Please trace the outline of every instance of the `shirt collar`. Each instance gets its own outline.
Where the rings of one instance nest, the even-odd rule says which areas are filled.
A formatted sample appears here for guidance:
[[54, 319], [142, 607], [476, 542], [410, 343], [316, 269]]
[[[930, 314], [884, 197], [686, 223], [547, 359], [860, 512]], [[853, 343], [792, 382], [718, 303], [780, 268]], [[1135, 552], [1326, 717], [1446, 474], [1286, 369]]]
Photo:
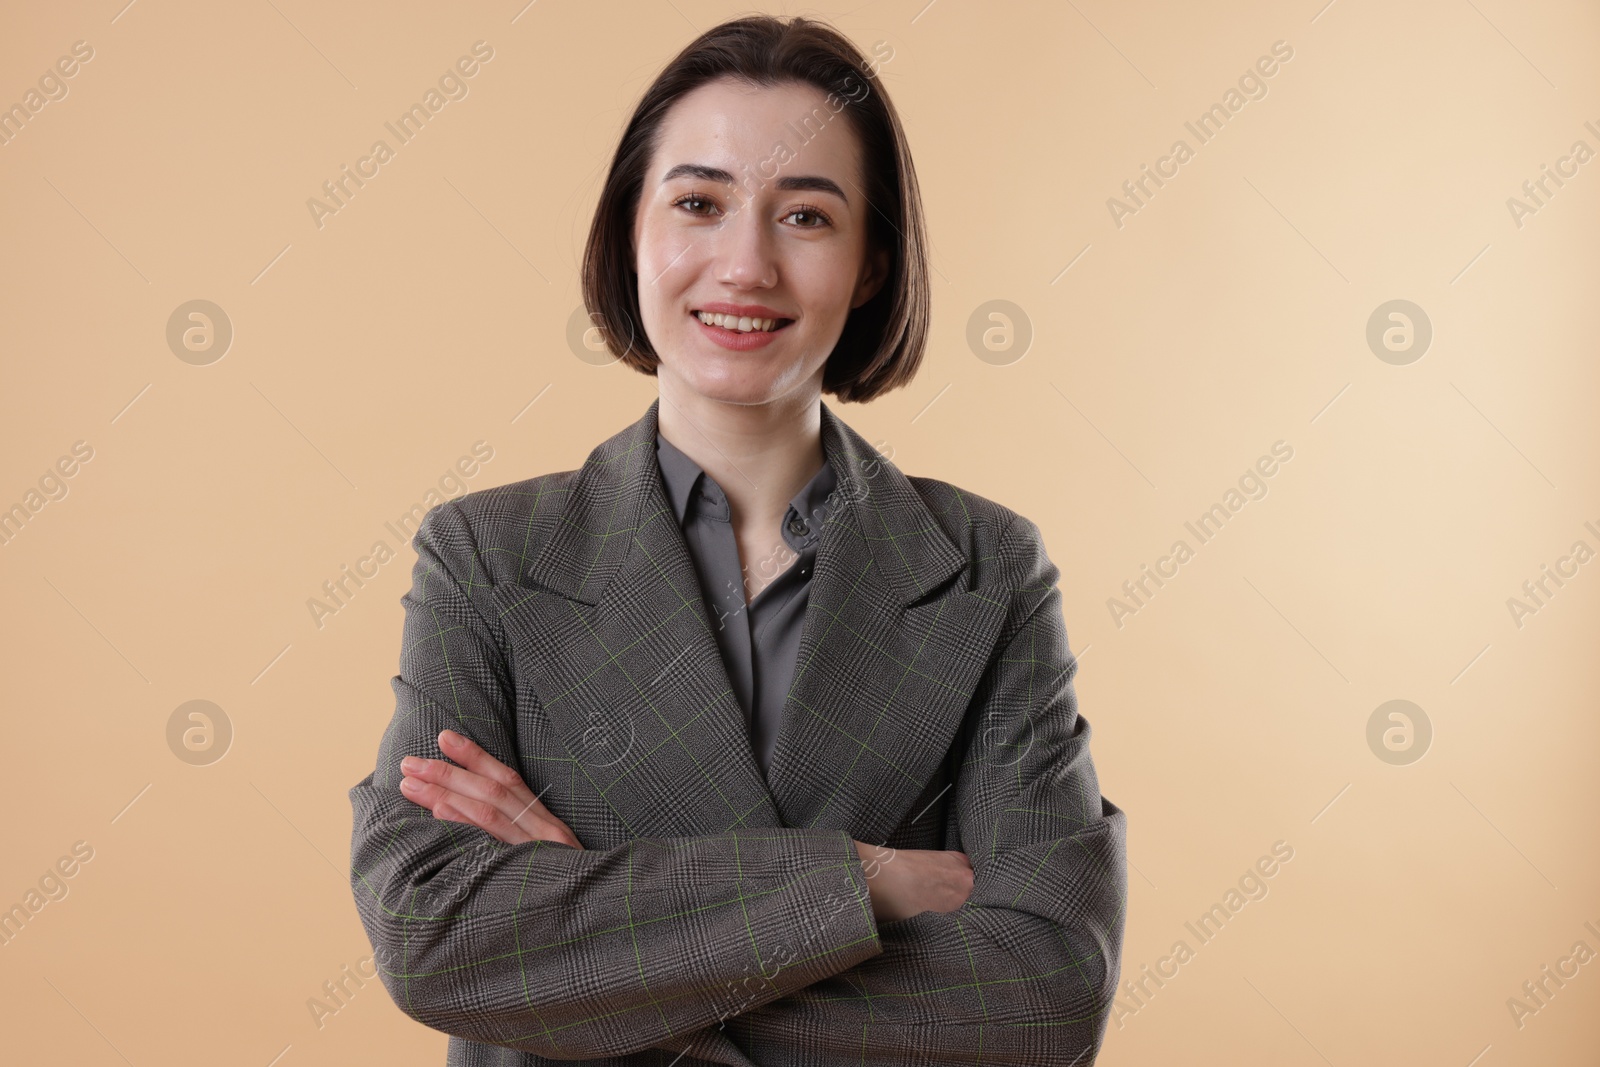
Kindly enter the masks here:
[[[691, 503], [698, 503], [703, 514], [725, 521], [730, 519], [729, 505], [720, 487], [697, 463], [658, 432], [656, 439], [658, 461], [664, 485], [680, 526], [686, 521]], [[822, 466], [791, 500], [782, 520], [782, 535], [793, 551], [799, 551], [814, 546], [820, 538], [822, 524], [829, 518], [827, 499], [837, 486], [837, 477], [826, 457]]]
[[697, 463], [658, 433], [656, 439], [657, 457], [665, 488], [680, 526], [684, 522], [690, 498], [697, 490], [704, 473]]

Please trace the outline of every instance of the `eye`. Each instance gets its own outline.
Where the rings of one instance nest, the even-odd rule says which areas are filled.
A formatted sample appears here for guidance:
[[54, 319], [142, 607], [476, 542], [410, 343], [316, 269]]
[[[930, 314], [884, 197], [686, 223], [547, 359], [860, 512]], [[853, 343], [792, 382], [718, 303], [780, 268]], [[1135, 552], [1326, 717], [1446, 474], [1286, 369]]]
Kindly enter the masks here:
[[[672, 206], [676, 207], [691, 203], [714, 204], [707, 196], [697, 192], [690, 192], [672, 201]], [[700, 212], [690, 209], [689, 214], [703, 217]]]
[[807, 204], [802, 204], [793, 209], [785, 218], [791, 218], [797, 215], [808, 216], [819, 221], [803, 225], [797, 228], [820, 228], [831, 224], [831, 219], [817, 207]]

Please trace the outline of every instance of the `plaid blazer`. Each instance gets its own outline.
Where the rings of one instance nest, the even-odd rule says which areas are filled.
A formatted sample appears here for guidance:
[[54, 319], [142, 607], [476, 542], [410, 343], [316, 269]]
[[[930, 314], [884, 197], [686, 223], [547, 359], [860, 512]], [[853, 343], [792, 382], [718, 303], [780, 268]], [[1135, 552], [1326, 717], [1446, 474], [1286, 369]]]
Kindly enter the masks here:
[[[535, 1065], [582, 1058], [606, 1065], [1092, 1064], [1102, 1040], [1120, 969], [1126, 894], [1125, 813], [1100, 795], [1087, 722], [1077, 711], [1057, 577], [1035, 523], [995, 502], [937, 480], [905, 476], [823, 403], [821, 442], [841, 481], [824, 523], [797, 662], [768, 776], [762, 777], [655, 459], [658, 399], [641, 418], [594, 449], [581, 468], [473, 492], [429, 510], [412, 542], [418, 555], [406, 609], [394, 715], [380, 742], [375, 770], [353, 787], [352, 890], [386, 988], [406, 1015], [450, 1035], [447, 1063]], [[445, 726], [470, 736], [520, 775], [585, 846], [501, 843], [476, 827], [436, 819], [398, 791], [402, 756], [443, 758], [436, 737]], [[957, 911], [875, 922], [854, 840], [903, 848], [964, 850], [975, 872], [971, 899]]]

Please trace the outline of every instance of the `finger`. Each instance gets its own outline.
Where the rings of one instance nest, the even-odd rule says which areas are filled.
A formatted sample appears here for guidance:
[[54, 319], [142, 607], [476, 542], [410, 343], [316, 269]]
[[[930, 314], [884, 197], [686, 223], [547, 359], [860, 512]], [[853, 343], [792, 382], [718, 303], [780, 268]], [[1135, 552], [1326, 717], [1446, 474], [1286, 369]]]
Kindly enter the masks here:
[[[469, 807], [470, 798], [456, 794], [445, 788], [416, 777], [402, 778], [401, 788], [405, 795], [414, 802], [432, 811], [436, 817], [452, 821], [463, 822], [488, 830], [475, 814], [470, 816], [463, 810]], [[452, 799], [456, 800], [457, 804], [451, 805]], [[474, 813], [481, 809], [473, 808]]]
[[558, 819], [536, 819], [530, 816], [515, 823], [493, 805], [414, 778], [406, 778], [401, 785], [409, 798], [433, 811], [436, 818], [472, 825], [509, 844], [540, 840], [581, 848], [568, 827]]
[[509, 819], [528, 809], [530, 800], [535, 800], [517, 778], [517, 789], [446, 761], [409, 756], [401, 761], [402, 774], [442, 787], [450, 792], [491, 804]]
[[518, 844], [539, 839], [523, 828], [513, 824], [496, 808], [484, 802], [454, 794], [449, 794], [435, 806], [435, 816], [477, 827], [499, 840], [509, 844]]
[[445, 755], [470, 771], [504, 788], [512, 799], [520, 801], [520, 805], [514, 812], [496, 797], [473, 794], [495, 802], [514, 822], [532, 809], [540, 820], [556, 820], [515, 770], [493, 756], [469, 737], [452, 730], [442, 730], [438, 738], [441, 748]]
[[[489, 831], [487, 823], [499, 826], [514, 825], [526, 834], [525, 840], [545, 840], [582, 849], [574, 833], [533, 795], [519, 775], [462, 735], [447, 730], [440, 733], [441, 744], [451, 758], [470, 761], [476, 769], [470, 770], [442, 760], [407, 757], [401, 763], [402, 773], [409, 779], [417, 779], [450, 794], [486, 803], [498, 811], [505, 821], [487, 816], [466, 819], [472, 824]], [[433, 793], [422, 791], [417, 796], [437, 797]], [[492, 777], [479, 774], [479, 770], [491, 772]]]
[[531, 812], [538, 822], [559, 824], [565, 829], [564, 824], [548, 810], [516, 771], [490, 754], [469, 737], [451, 730], [442, 730], [439, 736], [440, 749], [451, 759], [479, 775], [505, 788], [511, 797], [522, 801], [522, 806], [513, 812], [495, 797], [479, 796], [496, 803], [514, 823], [519, 823]]
[[513, 790], [524, 790], [531, 796], [531, 791], [517, 772], [493, 756], [470, 738], [451, 730], [443, 730], [438, 739], [442, 751], [450, 758], [474, 772]]
[[461, 820], [477, 826], [501, 840], [513, 844], [537, 841], [560, 844], [575, 848], [581, 848], [575, 837], [564, 823], [552, 816], [537, 819], [529, 815], [515, 822], [494, 805], [450, 792], [442, 802], [447, 811], [459, 813]]
[[575, 835], [563, 820], [553, 814], [537, 797], [533, 797], [523, 808], [509, 816], [511, 823], [530, 829], [535, 838], [565, 843], [577, 848], [582, 848]]
[[453, 794], [441, 787], [413, 777], [404, 777], [401, 783], [401, 791], [413, 802], [431, 811], [436, 818], [477, 826], [481, 829], [486, 829], [454, 807], [449, 802]]
[[503, 837], [494, 830], [479, 826], [472, 819], [457, 811], [447, 801], [441, 801], [435, 807], [433, 813], [436, 819], [455, 822], [481, 829], [507, 844], [516, 844], [521, 842]]
[[436, 810], [437, 804], [445, 796], [445, 791], [419, 778], [407, 776], [400, 781], [401, 792], [411, 801], [430, 810]]

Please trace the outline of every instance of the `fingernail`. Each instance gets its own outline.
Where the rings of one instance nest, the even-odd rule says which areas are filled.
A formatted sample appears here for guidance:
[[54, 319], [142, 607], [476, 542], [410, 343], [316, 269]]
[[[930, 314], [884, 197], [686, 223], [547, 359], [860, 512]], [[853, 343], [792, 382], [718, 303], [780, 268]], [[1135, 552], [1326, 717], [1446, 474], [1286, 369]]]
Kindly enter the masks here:
[[420, 773], [424, 770], [426, 765], [423, 760], [413, 757], [408, 756], [403, 759], [401, 763], [401, 768], [404, 772], [416, 774]]
[[458, 735], [449, 730], [443, 730], [440, 735], [441, 742], [453, 745], [457, 744], [459, 740]]
[[404, 791], [409, 792], [413, 792], [420, 788], [421, 783], [411, 778], [403, 778], [400, 784], [400, 788]]

